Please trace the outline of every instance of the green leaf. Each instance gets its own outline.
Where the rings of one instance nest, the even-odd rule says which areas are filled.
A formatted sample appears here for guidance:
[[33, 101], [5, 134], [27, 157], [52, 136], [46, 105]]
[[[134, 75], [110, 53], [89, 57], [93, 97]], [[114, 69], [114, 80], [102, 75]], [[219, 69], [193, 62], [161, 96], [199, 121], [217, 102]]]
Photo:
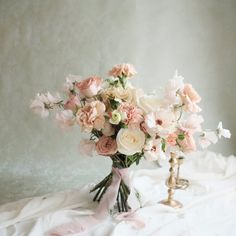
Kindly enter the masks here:
[[115, 110], [116, 109], [117, 109], [120, 103], [117, 101], [113, 99], [108, 100], [110, 101], [111, 108]]
[[179, 134], [178, 137], [178, 139], [182, 141], [183, 139], [184, 141], [185, 135], [183, 134]]
[[166, 150], [166, 142], [163, 138], [162, 140], [162, 143], [161, 148], [164, 153]]

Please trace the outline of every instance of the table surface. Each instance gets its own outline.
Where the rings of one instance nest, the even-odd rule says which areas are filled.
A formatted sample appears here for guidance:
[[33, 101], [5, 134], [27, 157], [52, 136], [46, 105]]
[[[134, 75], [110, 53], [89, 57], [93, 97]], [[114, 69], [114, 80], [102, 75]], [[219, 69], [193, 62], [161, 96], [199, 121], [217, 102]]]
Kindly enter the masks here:
[[[143, 228], [138, 228], [133, 220], [109, 216], [104, 221], [90, 229], [82, 233], [73, 235], [110, 236], [152, 236], [236, 236], [236, 159], [234, 156], [226, 157], [210, 152], [198, 152], [188, 156], [181, 168], [181, 176], [189, 180], [190, 184], [189, 188], [185, 190], [176, 190], [175, 194], [175, 198], [183, 203], [184, 207], [180, 209], [175, 209], [157, 203], [167, 197], [167, 189], [165, 185], [165, 181], [168, 175], [168, 162], [166, 161], [162, 168], [152, 169], [144, 169], [138, 170], [133, 173], [133, 186], [137, 189], [140, 194], [140, 202], [142, 207], [137, 209], [135, 213], [138, 217], [145, 225]], [[97, 206], [96, 203], [92, 203], [92, 197], [89, 193], [92, 183], [79, 189], [75, 189], [33, 198], [24, 199], [16, 202], [10, 203], [0, 206], [0, 236], [35, 236], [48, 235], [49, 230], [64, 223], [82, 219], [89, 215], [92, 215]]]

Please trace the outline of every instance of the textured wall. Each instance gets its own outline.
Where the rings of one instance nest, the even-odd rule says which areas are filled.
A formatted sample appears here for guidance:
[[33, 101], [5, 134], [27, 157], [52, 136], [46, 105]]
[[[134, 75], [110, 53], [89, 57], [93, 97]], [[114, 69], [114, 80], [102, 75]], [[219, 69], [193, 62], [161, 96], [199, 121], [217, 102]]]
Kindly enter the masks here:
[[[44, 0], [0, 0], [0, 148], [0, 203], [24, 197], [31, 196], [78, 186], [91, 181], [95, 178], [100, 178], [109, 170], [110, 162], [105, 158], [83, 158], [78, 155], [77, 146], [80, 136], [79, 128], [75, 128], [73, 132], [65, 133], [58, 129], [54, 123], [49, 120], [43, 120], [29, 111], [29, 102], [36, 92], [48, 90], [55, 91], [60, 90], [65, 76], [70, 73], [84, 75], [97, 74], [105, 76], [108, 69], [114, 64], [121, 62], [129, 62], [135, 65], [139, 73], [135, 83], [150, 91], [163, 85], [172, 75], [177, 67], [183, 76], [199, 90], [203, 98], [201, 105], [205, 115], [207, 127], [216, 127], [218, 120], [223, 120], [224, 124], [231, 129], [234, 135], [236, 128], [234, 122], [236, 118], [235, 104], [236, 100], [235, 86], [236, 62], [236, 0], [228, 1], [206, 0], [202, 1], [186, 0], [175, 1], [157, 0], [142, 1], [124, 0], [120, 1], [110, 0]], [[223, 141], [210, 149], [225, 154], [236, 153], [236, 139], [233, 134], [231, 141]]]

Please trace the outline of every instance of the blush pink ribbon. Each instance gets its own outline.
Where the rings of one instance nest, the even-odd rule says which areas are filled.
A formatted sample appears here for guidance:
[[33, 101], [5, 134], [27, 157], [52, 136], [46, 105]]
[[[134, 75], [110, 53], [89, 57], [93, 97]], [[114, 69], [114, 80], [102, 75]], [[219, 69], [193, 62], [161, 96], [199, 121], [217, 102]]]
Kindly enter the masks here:
[[[55, 236], [64, 236], [70, 234], [80, 233], [90, 229], [99, 223], [105, 220], [109, 215], [109, 210], [113, 208], [115, 204], [121, 180], [123, 180], [127, 185], [131, 187], [130, 183], [129, 172], [129, 168], [120, 169], [112, 167], [113, 176], [111, 184], [102, 198], [97, 208], [96, 209], [94, 214], [83, 219], [73, 221], [69, 223], [66, 223], [55, 228], [50, 231], [48, 235]], [[115, 219], [119, 221], [124, 220], [132, 223], [133, 226], [137, 228], [142, 228], [145, 226], [142, 220], [138, 218], [134, 212], [127, 212], [125, 213], [117, 214]], [[132, 203], [131, 206], [132, 208]]]

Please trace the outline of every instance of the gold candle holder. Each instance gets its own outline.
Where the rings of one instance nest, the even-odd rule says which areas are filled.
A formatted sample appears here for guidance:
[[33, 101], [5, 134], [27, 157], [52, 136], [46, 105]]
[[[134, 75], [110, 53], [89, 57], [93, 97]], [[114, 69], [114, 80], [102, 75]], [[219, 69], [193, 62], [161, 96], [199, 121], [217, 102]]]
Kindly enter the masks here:
[[178, 167], [177, 168], [176, 182], [175, 189], [179, 189], [184, 190], [189, 187], [189, 181], [186, 179], [180, 178], [180, 167], [183, 163], [184, 157], [178, 157], [177, 160]]
[[175, 168], [177, 163], [178, 165], [177, 157], [175, 153], [171, 153], [170, 156], [171, 156], [169, 161], [170, 165], [170, 170], [169, 168], [170, 175], [167, 182], [169, 188], [168, 191], [168, 198], [159, 202], [159, 203], [170, 206], [170, 207], [177, 208], [181, 208], [183, 205], [179, 201], [175, 200], [174, 199], [174, 194], [176, 185]]

